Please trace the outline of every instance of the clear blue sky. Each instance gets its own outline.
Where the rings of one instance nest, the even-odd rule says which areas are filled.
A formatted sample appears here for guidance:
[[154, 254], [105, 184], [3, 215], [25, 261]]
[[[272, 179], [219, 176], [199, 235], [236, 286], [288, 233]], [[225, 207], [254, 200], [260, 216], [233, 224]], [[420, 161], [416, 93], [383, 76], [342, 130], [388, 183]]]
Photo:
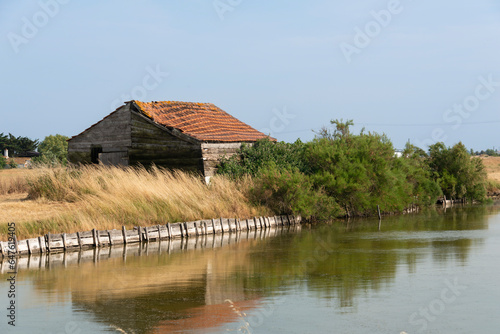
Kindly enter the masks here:
[[388, 134], [396, 147], [402, 147], [408, 139], [420, 147], [442, 139], [448, 146], [462, 140], [468, 148], [482, 149], [500, 146], [500, 2], [495, 0], [458, 1], [362, 0], [261, 1], [239, 0], [128, 1], [124, 0], [94, 1], [57, 0], [25, 1], [4, 0], [0, 2], [0, 90], [2, 98], [1, 132], [41, 139], [50, 134], [75, 135], [107, 115], [125, 100], [171, 100], [213, 103], [255, 128], [269, 132], [281, 141], [312, 140], [314, 131], [329, 123], [331, 119], [353, 119], [358, 132], [364, 124], [367, 130]]

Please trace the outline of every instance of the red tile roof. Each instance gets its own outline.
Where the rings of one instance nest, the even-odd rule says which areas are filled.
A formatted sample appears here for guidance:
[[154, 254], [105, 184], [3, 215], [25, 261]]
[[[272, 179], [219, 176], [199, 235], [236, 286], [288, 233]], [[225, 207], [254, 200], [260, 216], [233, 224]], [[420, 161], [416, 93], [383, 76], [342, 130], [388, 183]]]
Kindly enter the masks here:
[[[141, 113], [148, 117], [157, 123], [167, 127], [176, 128], [184, 133], [201, 141], [212, 142], [252, 142], [269, 136], [258, 131], [225, 112], [221, 109], [210, 103], [196, 103], [171, 101], [143, 102], [133, 100], [132, 102], [139, 107]], [[269, 139], [275, 141], [274, 137]]]

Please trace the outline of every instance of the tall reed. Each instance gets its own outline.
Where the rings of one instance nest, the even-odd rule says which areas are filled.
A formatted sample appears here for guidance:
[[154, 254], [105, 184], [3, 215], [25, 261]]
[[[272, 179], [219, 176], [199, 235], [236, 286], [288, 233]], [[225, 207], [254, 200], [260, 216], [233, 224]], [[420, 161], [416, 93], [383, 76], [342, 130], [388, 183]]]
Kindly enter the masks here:
[[[17, 224], [18, 237], [21, 235], [25, 237], [48, 233], [74, 232], [93, 229], [119, 229], [123, 225], [128, 227], [164, 224], [168, 222], [189, 221], [219, 217], [237, 217], [241, 218], [271, 214], [267, 208], [252, 205], [247, 198], [249, 181], [237, 182], [221, 176], [214, 177], [208, 185], [197, 175], [154, 167], [150, 169], [140, 168], [124, 168], [100, 166], [86, 166], [78, 168], [51, 169], [29, 176], [26, 182], [29, 199], [36, 200], [71, 202], [76, 209], [48, 220], [33, 222], [25, 222]], [[1, 233], [4, 227], [0, 226]]]

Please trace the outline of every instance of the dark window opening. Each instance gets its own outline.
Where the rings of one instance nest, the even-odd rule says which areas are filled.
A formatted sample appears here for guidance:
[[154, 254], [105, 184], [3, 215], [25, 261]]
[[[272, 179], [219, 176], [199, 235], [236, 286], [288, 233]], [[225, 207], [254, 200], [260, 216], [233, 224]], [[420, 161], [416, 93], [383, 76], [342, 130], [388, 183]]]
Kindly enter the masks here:
[[99, 162], [99, 154], [102, 153], [102, 147], [92, 147], [91, 150], [91, 162], [95, 164], [98, 164]]

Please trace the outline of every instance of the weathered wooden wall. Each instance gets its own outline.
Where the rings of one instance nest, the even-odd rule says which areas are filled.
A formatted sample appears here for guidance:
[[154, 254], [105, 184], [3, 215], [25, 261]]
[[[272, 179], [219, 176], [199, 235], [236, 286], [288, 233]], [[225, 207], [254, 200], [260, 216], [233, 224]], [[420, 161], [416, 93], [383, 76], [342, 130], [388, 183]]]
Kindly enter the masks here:
[[191, 140], [184, 134], [185, 139], [178, 138], [183, 135], [181, 133], [178, 137], [168, 132], [173, 130], [166, 129], [143, 116], [132, 111], [131, 116], [131, 146], [128, 152], [130, 165], [139, 164], [147, 166], [153, 164], [172, 169], [180, 169], [188, 171], [193, 171], [202, 172], [203, 162], [201, 152], [201, 147], [199, 142]]
[[236, 153], [240, 148], [243, 143], [239, 142], [237, 143], [205, 143], [201, 144], [202, 153], [203, 157], [203, 173], [206, 179], [207, 178], [214, 176], [217, 170], [217, 166], [223, 156], [228, 158]]
[[301, 216], [277, 216], [273, 217], [256, 217], [244, 220], [223, 218], [177, 223], [144, 227], [137, 227], [132, 230], [126, 230], [124, 226], [121, 230], [114, 230], [100, 231], [96, 230], [66, 234], [48, 234], [43, 237], [35, 238], [13, 242], [0, 242], [0, 251], [3, 257], [16, 256], [41, 253], [54, 253], [96, 247], [105, 247], [120, 244], [126, 244], [159, 240], [194, 237], [202, 235], [225, 233], [235, 233], [239, 231], [248, 231], [266, 229], [278, 226], [284, 226], [299, 225], [301, 221]]
[[130, 110], [128, 105], [124, 105], [112, 113], [77, 136], [71, 138], [68, 142], [68, 160], [73, 163], [91, 163], [91, 151], [92, 147], [102, 147], [101, 160], [108, 162], [120, 162], [121, 165], [128, 165], [127, 154], [128, 156], [128, 149], [131, 145], [130, 128]]

